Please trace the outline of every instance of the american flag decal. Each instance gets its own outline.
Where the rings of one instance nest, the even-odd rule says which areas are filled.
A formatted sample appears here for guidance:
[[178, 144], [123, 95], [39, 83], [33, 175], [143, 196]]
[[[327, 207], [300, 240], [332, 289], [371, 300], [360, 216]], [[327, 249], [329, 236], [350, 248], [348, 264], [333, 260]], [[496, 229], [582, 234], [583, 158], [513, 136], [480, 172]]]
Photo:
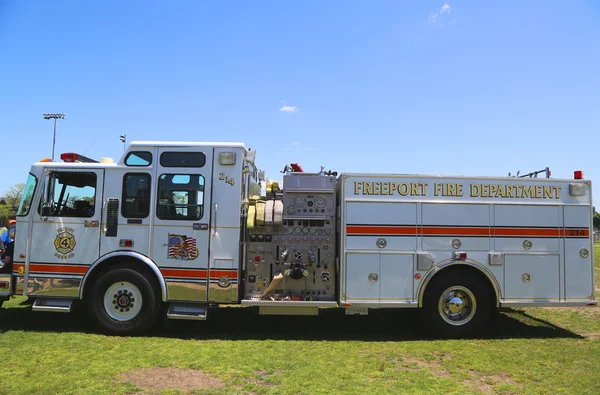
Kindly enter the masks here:
[[196, 244], [196, 239], [185, 235], [169, 234], [168, 237], [168, 259], [187, 260], [194, 260], [198, 257], [199, 253]]

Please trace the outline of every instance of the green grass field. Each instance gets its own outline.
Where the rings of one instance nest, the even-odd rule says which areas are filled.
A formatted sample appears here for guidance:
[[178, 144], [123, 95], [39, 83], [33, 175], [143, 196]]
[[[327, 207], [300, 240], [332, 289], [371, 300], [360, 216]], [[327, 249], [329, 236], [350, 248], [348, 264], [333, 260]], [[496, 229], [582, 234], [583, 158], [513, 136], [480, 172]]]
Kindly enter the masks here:
[[[6, 304], [0, 312], [0, 394], [111, 393], [308, 394], [489, 393], [527, 394], [534, 393], [600, 394], [600, 308], [516, 309], [501, 313], [490, 332], [484, 338], [469, 340], [434, 340], [420, 330], [415, 311], [376, 311], [365, 317], [346, 317], [342, 311], [328, 310], [318, 317], [259, 317], [254, 309], [226, 308], [210, 311], [207, 322], [170, 321], [149, 336], [132, 338], [101, 336], [90, 331], [83, 317], [77, 314], [34, 313], [17, 298]], [[600, 248], [596, 248], [595, 259], [597, 288], [600, 284]]]

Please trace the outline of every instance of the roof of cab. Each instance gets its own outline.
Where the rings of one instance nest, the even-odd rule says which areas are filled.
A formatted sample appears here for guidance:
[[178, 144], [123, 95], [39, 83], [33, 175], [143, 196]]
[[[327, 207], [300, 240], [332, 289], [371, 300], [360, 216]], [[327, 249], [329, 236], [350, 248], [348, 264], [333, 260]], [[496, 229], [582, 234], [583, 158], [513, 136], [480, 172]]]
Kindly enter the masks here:
[[136, 147], [216, 147], [221, 148], [226, 147], [241, 148], [245, 148], [244, 143], [236, 142], [196, 142], [174, 141], [132, 141], [129, 145], [129, 149]]

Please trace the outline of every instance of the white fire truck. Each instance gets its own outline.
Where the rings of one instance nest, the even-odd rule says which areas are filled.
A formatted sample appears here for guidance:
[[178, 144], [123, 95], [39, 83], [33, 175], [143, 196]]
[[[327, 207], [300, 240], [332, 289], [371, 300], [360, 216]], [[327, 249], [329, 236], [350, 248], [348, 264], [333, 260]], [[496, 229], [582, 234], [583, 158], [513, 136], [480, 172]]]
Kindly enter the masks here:
[[529, 179], [505, 177], [454, 177], [394, 174], [304, 173], [298, 164], [287, 165], [282, 183], [268, 182], [255, 165], [256, 152], [239, 143], [132, 142], [117, 164], [105, 158], [97, 162], [76, 154], [61, 154], [62, 163], [43, 161], [32, 165], [18, 213], [13, 270], [0, 275], [0, 303], [13, 295], [25, 295], [34, 300], [33, 311], [69, 312], [76, 307], [86, 310], [100, 330], [116, 335], [143, 333], [163, 318], [205, 320], [209, 307], [231, 304], [257, 306], [260, 314], [289, 315], [317, 315], [320, 308], [338, 307], [353, 315], [364, 315], [377, 308], [420, 308], [427, 329], [442, 337], [461, 337], [477, 333], [497, 308], [515, 306], [594, 306], [591, 184], [577, 171], [573, 179]]

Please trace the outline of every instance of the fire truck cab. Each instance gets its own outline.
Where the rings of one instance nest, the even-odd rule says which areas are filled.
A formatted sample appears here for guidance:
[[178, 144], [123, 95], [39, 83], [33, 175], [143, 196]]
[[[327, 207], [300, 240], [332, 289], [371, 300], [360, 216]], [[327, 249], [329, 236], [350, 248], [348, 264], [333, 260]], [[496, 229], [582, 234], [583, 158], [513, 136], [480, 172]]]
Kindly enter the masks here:
[[342, 307], [350, 315], [363, 315], [373, 308], [421, 308], [427, 328], [440, 336], [455, 337], [470, 335], [480, 330], [496, 308], [504, 306], [594, 306], [591, 183], [585, 180], [525, 179], [511, 177], [477, 178], [387, 174], [304, 173], [299, 165], [287, 166], [282, 182], [267, 183], [255, 164], [256, 153], [240, 143], [132, 142], [118, 163], [103, 158], [98, 162], [76, 154], [61, 154], [62, 163], [46, 161], [32, 165], [18, 213], [13, 271], [0, 275], [0, 303], [13, 295], [25, 295], [34, 300], [33, 311], [69, 312], [76, 307], [84, 309], [102, 331], [114, 334], [144, 333], [161, 318], [205, 320], [209, 307], [227, 304], [257, 305], [261, 314], [315, 315], [322, 307]]

